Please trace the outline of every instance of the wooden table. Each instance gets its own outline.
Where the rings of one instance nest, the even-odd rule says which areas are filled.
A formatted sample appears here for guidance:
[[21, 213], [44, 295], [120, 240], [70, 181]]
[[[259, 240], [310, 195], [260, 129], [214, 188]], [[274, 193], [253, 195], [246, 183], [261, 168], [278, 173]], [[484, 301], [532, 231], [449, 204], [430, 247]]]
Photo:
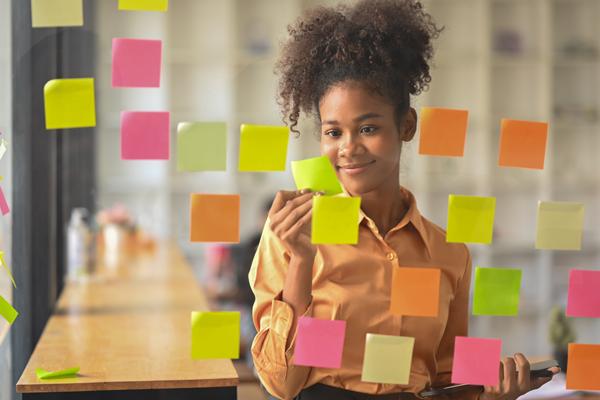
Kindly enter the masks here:
[[[18, 392], [23, 394], [23, 399], [179, 399], [236, 399], [237, 374], [230, 360], [191, 360], [190, 315], [191, 310], [208, 310], [207, 301], [201, 292], [191, 269], [176, 245], [169, 244], [149, 253], [142, 253], [132, 256], [120, 266], [109, 268], [103, 267], [87, 282], [67, 284], [59, 300], [56, 311], [49, 321], [16, 387]], [[42, 381], [36, 378], [35, 369], [58, 370], [76, 366], [81, 368], [78, 378]]]

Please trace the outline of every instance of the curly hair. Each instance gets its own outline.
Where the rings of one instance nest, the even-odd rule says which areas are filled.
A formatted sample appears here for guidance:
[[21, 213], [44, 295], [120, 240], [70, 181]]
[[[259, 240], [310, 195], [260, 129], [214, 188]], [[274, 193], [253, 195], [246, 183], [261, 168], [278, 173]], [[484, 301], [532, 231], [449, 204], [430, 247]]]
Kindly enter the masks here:
[[293, 24], [288, 26], [289, 39], [283, 44], [280, 57], [275, 65], [275, 73], [279, 75], [278, 102], [283, 112], [283, 120], [294, 133], [300, 134], [296, 128], [301, 112], [318, 117], [319, 102], [330, 87], [341, 82], [352, 80], [365, 84], [367, 89], [384, 97], [394, 105], [397, 121], [410, 106], [410, 95], [417, 95], [427, 88], [431, 80], [429, 62], [433, 55], [432, 40], [438, 37], [443, 28], [438, 28], [418, 0], [361, 0], [352, 6], [340, 5], [336, 7], [318, 7], [308, 11]]

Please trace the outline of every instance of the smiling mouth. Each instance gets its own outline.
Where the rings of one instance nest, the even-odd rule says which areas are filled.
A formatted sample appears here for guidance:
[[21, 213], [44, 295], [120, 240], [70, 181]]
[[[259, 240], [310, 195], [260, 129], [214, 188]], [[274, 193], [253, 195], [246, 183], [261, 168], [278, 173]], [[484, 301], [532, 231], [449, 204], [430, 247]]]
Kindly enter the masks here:
[[351, 174], [363, 172], [368, 167], [374, 163], [375, 163], [375, 159], [371, 161], [366, 163], [361, 163], [342, 165], [338, 166], [338, 169], [347, 173], [351, 173]]

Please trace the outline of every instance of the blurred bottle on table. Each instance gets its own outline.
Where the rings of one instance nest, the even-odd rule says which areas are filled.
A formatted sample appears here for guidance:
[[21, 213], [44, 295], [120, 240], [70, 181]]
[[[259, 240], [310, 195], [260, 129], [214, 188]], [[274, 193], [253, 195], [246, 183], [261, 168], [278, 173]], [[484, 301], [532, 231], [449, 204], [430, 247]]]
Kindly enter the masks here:
[[85, 219], [89, 214], [86, 208], [74, 208], [71, 212], [69, 223], [67, 229], [67, 280], [72, 281], [81, 279], [87, 276], [91, 273], [92, 263], [93, 258], [92, 255], [93, 250], [92, 247], [93, 242], [91, 229]]

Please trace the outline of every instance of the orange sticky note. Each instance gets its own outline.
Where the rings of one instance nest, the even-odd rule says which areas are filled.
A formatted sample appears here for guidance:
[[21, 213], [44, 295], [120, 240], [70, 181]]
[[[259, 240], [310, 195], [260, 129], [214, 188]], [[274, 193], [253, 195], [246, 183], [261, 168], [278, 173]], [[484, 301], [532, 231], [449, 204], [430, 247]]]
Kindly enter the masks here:
[[543, 122], [536, 122], [506, 119], [502, 119], [501, 124], [499, 166], [518, 167], [536, 169], [543, 169], [545, 158], [548, 129], [548, 124]]
[[574, 390], [600, 390], [600, 344], [580, 344], [570, 343], [568, 346], [568, 367], [566, 375], [566, 388]]
[[240, 239], [239, 224], [240, 226], [240, 195], [199, 194], [191, 194], [191, 209], [190, 240], [193, 242], [218, 242], [239, 243]]
[[422, 107], [420, 114], [420, 131], [419, 154], [429, 155], [462, 157], [464, 154], [468, 117], [468, 110], [463, 110], [442, 108]]
[[418, 316], [435, 317], [438, 315], [439, 303], [439, 293], [441, 270], [433, 268], [421, 268], [395, 267], [393, 271], [390, 310], [391, 313], [399, 315]]

